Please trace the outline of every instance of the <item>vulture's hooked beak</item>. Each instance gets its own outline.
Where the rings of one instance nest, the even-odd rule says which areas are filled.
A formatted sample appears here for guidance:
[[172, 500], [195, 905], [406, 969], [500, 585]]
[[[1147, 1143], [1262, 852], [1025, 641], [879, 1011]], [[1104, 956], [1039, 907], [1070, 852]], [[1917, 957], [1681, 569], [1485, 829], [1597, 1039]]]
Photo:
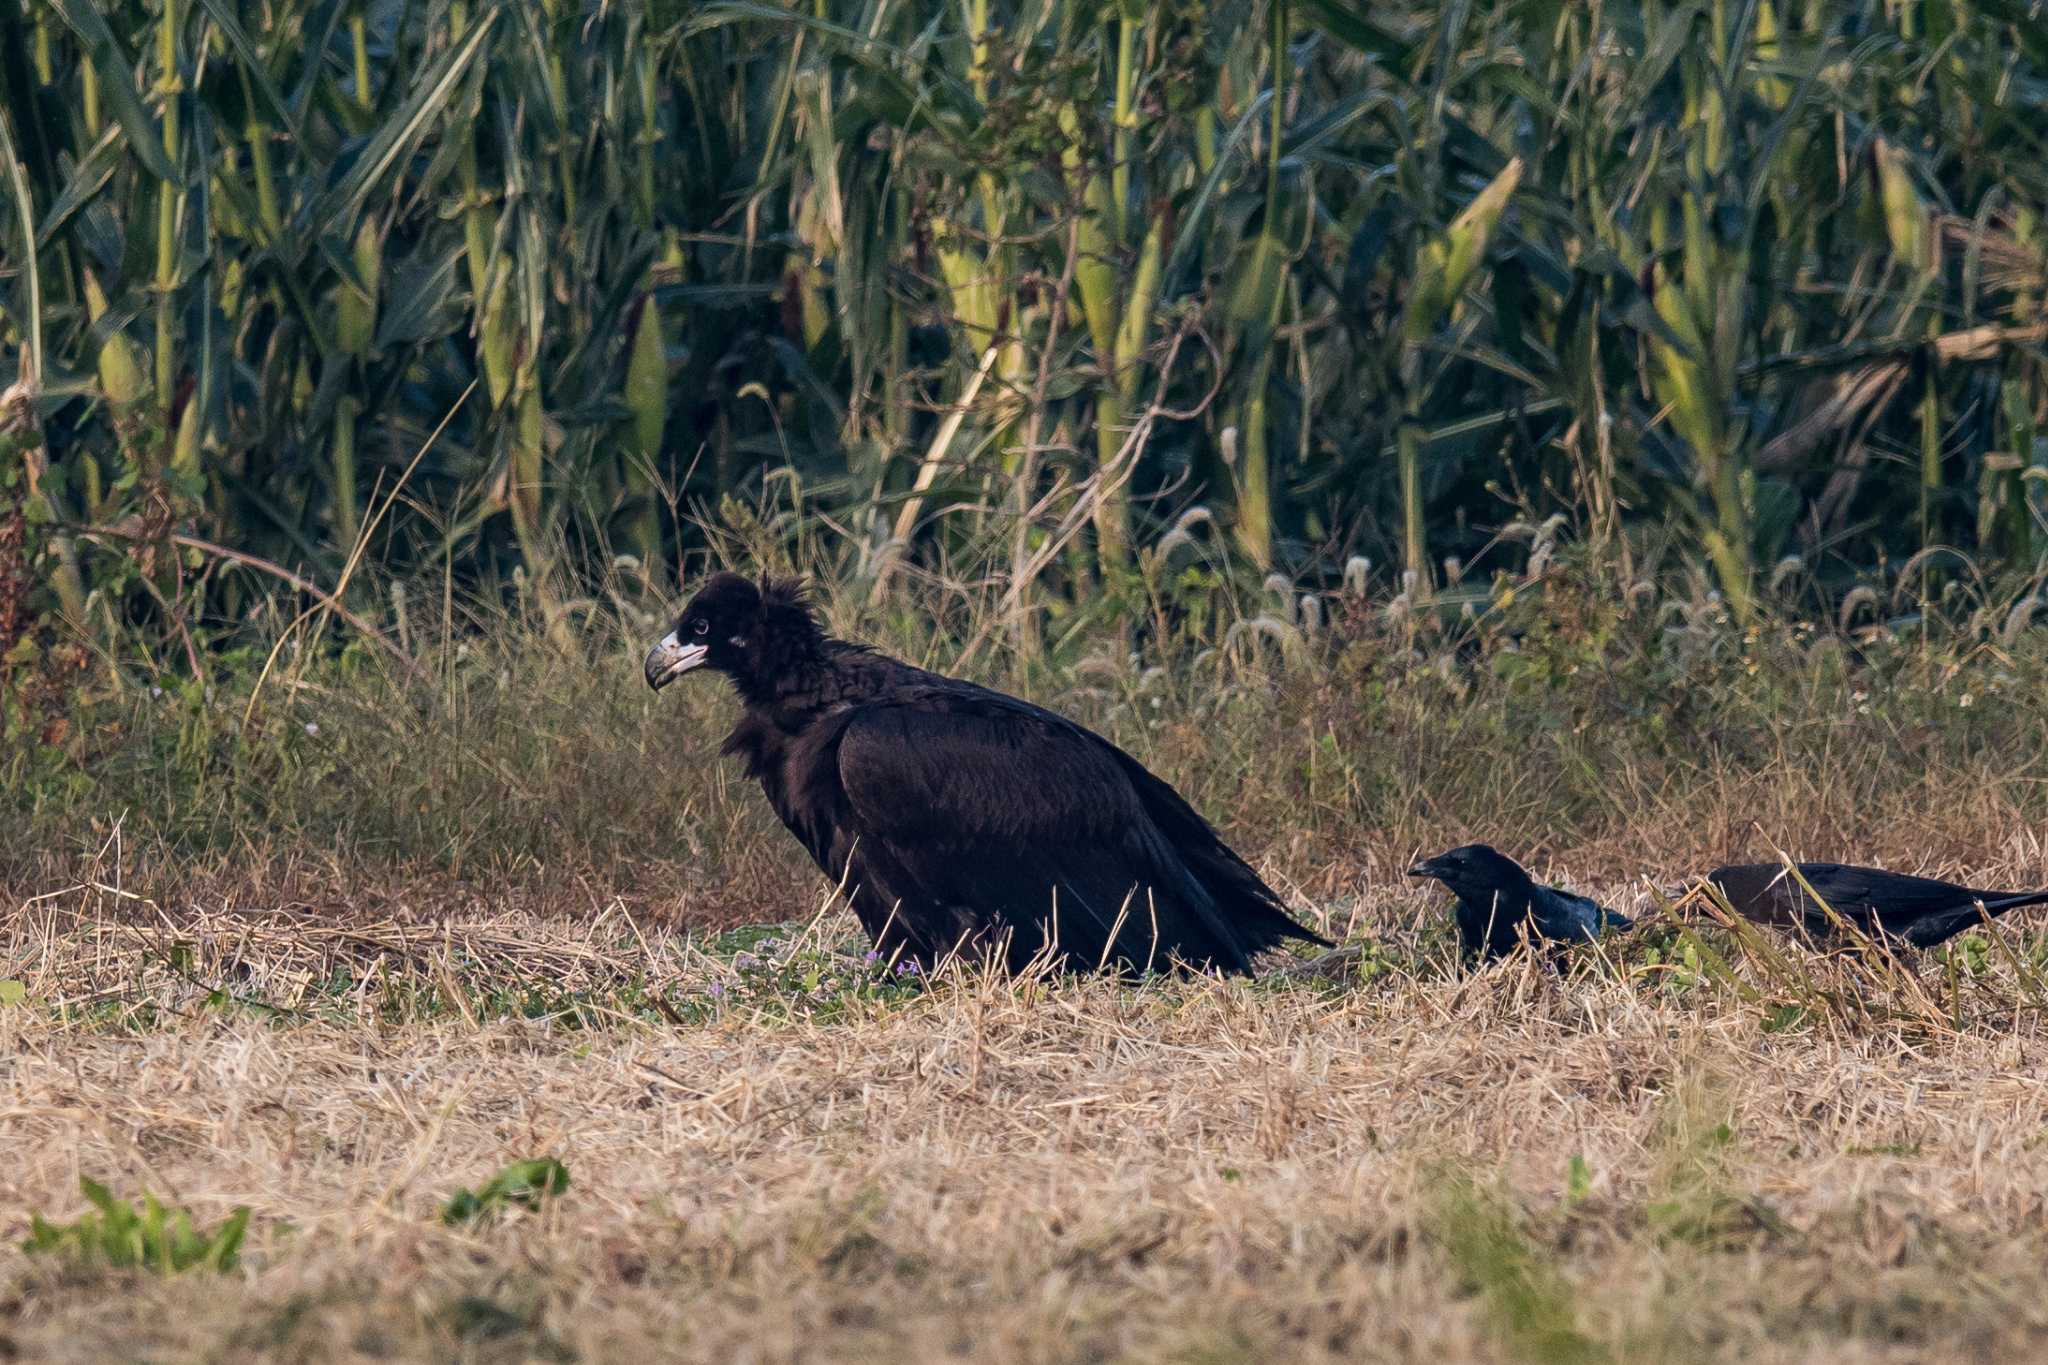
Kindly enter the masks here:
[[709, 654], [708, 646], [699, 644], [683, 645], [673, 631], [655, 645], [646, 656], [644, 664], [644, 676], [650, 688], [657, 691], [686, 673], [702, 665]]

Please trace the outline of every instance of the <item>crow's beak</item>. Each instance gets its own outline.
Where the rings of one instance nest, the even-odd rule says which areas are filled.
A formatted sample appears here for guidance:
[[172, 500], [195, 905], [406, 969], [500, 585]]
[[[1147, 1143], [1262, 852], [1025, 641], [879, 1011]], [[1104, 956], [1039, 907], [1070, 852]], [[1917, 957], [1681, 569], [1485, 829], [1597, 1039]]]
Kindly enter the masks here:
[[705, 662], [709, 652], [707, 646], [698, 644], [682, 645], [675, 633], [671, 632], [652, 648], [647, 655], [644, 664], [644, 675], [649, 687], [657, 691]]
[[1440, 878], [1445, 870], [1441, 865], [1439, 860], [1431, 859], [1417, 864], [1409, 870], [1408, 876], [1418, 878]]

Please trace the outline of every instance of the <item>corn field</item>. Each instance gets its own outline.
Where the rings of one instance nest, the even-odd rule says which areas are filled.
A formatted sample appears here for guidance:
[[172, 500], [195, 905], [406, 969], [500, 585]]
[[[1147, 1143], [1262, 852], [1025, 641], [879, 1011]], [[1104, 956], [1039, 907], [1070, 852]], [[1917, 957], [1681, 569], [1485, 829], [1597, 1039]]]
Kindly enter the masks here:
[[1710, 580], [1738, 617], [1792, 586], [1838, 599], [1877, 577], [1954, 560], [2031, 583], [2048, 561], [2048, 8], [2038, 0], [1713, 0], [1703, 3], [1015, 0], [654, 0], [0, 0], [0, 513], [14, 522], [19, 598], [95, 631], [154, 621], [230, 624], [282, 585], [346, 600], [358, 567], [564, 602], [624, 555], [659, 575], [733, 537], [823, 537], [838, 572], [883, 594], [912, 574], [969, 583], [1032, 616], [1131, 602], [1198, 541], [1207, 565], [1310, 583], [1356, 573], [1445, 598], [1524, 562], [1547, 521], [1633, 575], [1654, 555]]

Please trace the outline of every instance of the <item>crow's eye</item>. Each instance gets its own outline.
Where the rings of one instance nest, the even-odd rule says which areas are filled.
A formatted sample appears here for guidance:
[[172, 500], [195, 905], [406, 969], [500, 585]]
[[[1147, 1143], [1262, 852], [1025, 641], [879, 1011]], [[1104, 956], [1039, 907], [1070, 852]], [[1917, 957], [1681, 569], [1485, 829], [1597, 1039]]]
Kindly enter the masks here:
[[710, 621], [705, 618], [699, 618], [692, 627], [692, 633], [699, 636], [707, 635], [710, 630]]

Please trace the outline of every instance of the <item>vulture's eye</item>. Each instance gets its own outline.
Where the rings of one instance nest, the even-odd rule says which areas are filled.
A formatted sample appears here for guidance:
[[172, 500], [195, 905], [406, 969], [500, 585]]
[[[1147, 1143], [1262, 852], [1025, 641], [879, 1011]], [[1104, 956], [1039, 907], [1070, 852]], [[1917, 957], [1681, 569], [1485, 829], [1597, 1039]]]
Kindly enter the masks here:
[[693, 634], [701, 636], [708, 634], [710, 630], [710, 621], [706, 618], [699, 618], [692, 627]]

